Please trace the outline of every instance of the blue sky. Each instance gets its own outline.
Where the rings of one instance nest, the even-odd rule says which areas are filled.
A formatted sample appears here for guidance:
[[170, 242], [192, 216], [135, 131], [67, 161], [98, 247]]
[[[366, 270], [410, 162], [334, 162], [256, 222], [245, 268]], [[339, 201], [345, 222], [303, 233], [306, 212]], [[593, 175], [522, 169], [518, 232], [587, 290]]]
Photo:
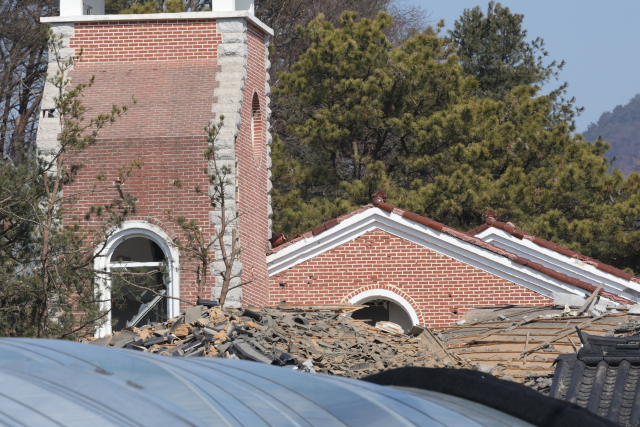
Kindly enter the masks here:
[[[528, 30], [528, 37], [531, 41], [538, 35], [545, 40], [549, 58], [567, 61], [558, 82], [552, 81], [555, 86], [565, 81], [569, 83], [568, 96], [576, 96], [576, 105], [585, 107], [585, 111], [577, 120], [577, 131], [584, 131], [590, 122], [596, 122], [603, 112], [610, 111], [619, 104], [625, 104], [640, 91], [640, 0], [612, 0], [608, 1], [582, 0], [502, 0], [501, 4], [509, 8], [512, 13], [524, 14], [523, 27]], [[409, 0], [429, 11], [434, 22], [445, 18], [446, 29], [452, 28], [454, 22], [462, 13], [465, 8], [473, 8], [478, 4], [485, 13], [489, 1], [467, 0]]]

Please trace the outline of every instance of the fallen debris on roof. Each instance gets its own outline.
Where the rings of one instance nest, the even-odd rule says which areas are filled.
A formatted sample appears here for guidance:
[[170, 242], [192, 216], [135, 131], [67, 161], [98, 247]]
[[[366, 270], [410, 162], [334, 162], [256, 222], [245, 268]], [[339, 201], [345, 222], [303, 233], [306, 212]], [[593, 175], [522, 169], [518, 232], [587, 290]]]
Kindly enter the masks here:
[[[500, 378], [523, 383], [547, 395], [551, 387], [556, 358], [564, 354], [574, 355], [579, 351], [580, 340], [575, 326], [594, 336], [618, 336], [640, 331], [640, 318], [632, 314], [630, 309], [624, 305], [615, 308], [598, 305], [594, 299], [593, 304], [596, 308], [552, 306], [537, 307], [513, 306], [478, 308], [470, 310], [458, 323], [442, 330], [438, 335], [445, 344], [448, 351], [476, 369], [491, 374]], [[579, 316], [581, 310], [586, 311]]]
[[321, 305], [273, 306], [256, 309], [221, 309], [217, 307], [197, 306], [188, 308], [184, 314], [167, 322], [124, 330], [108, 337], [84, 340], [95, 345], [121, 347], [173, 357], [217, 357], [236, 358], [295, 368], [305, 372], [316, 372], [359, 378], [392, 368], [409, 366], [472, 369], [506, 380], [522, 383], [544, 394], [548, 394], [552, 384], [555, 360], [561, 355], [578, 353], [580, 342], [575, 327], [596, 336], [626, 335], [640, 331], [640, 318], [625, 306], [607, 308], [594, 299], [588, 307], [550, 306], [516, 306], [484, 307], [472, 309], [453, 325], [437, 331], [415, 325], [408, 334], [394, 333], [394, 323], [380, 322], [374, 327], [361, 320], [351, 319], [348, 314], [363, 307], [349, 304]]
[[286, 306], [263, 307], [259, 309], [221, 309], [217, 307], [197, 306], [188, 308], [183, 315], [163, 323], [132, 328], [104, 338], [84, 340], [90, 344], [126, 348], [173, 357], [221, 357], [245, 359], [270, 364], [295, 367], [306, 372], [318, 372], [358, 378], [392, 368], [408, 366], [441, 367], [453, 367], [463, 364], [460, 360], [449, 353], [442, 343], [426, 328], [414, 327], [409, 335], [402, 333], [400, 327], [390, 322], [379, 322], [378, 327], [371, 326], [364, 321], [343, 316], [364, 307], [348, 304], [330, 305]]

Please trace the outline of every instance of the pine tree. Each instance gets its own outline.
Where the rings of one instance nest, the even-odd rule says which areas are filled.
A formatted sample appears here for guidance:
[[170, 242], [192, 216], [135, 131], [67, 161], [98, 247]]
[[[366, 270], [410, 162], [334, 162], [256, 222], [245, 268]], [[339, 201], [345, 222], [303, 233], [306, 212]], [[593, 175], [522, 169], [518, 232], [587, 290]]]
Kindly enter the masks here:
[[[59, 118], [60, 130], [58, 146], [36, 156], [25, 155], [23, 163], [15, 164], [8, 162], [0, 163], [0, 219], [3, 230], [0, 239], [0, 336], [36, 336], [42, 338], [72, 338], [93, 332], [104, 320], [108, 312], [104, 306], [104, 296], [100, 294], [97, 284], [107, 273], [94, 270], [96, 257], [104, 255], [105, 242], [135, 209], [135, 198], [121, 189], [125, 180], [140, 164], [134, 160], [117, 171], [120, 181], [113, 184], [108, 183], [105, 176], [97, 176], [93, 192], [113, 195], [111, 202], [98, 206], [92, 206], [86, 211], [80, 211], [75, 204], [80, 196], [71, 186], [84, 166], [76, 160], [78, 155], [96, 143], [100, 129], [114, 122], [127, 111], [127, 106], [113, 106], [111, 111], [90, 118], [82, 100], [84, 91], [94, 82], [72, 84], [67, 73], [80, 58], [76, 56], [65, 58], [61, 52], [64, 40], [49, 33], [49, 54], [57, 66], [56, 72], [47, 77], [47, 82], [57, 89], [54, 117]], [[91, 225], [93, 219], [98, 225]]]
[[466, 231], [479, 225], [489, 208], [521, 228], [619, 267], [640, 271], [640, 232], [636, 223], [640, 217], [639, 174], [625, 180], [619, 170], [608, 176], [609, 163], [603, 155], [609, 146], [601, 141], [591, 144], [572, 132], [572, 123], [557, 118], [554, 97], [539, 95], [537, 85], [517, 85], [501, 99], [472, 96], [478, 84], [474, 76], [466, 75], [446, 39], [433, 32], [420, 33], [396, 48], [384, 37], [384, 29], [392, 19], [383, 13], [374, 20], [358, 20], [356, 14], [344, 13], [340, 29], [318, 19], [304, 30], [312, 45], [290, 72], [280, 75], [282, 83], [274, 89], [282, 101], [290, 103], [287, 132], [273, 140], [274, 231], [291, 235], [305, 230], [366, 203], [376, 188], [386, 189], [390, 203]]
[[466, 73], [475, 77], [479, 84], [474, 95], [500, 100], [513, 89], [520, 85], [533, 85], [546, 83], [551, 77], [557, 76], [564, 65], [564, 60], [559, 64], [554, 61], [546, 66], [543, 61], [549, 54], [544, 47], [544, 40], [539, 37], [530, 42], [526, 41], [527, 31], [522, 28], [523, 15], [511, 13], [508, 7], [504, 7], [492, 1], [488, 4], [486, 17], [478, 6], [472, 9], [465, 9], [461, 17], [454, 24], [454, 29], [448, 31], [456, 46], [460, 62]]
[[[478, 5], [472, 9], [465, 9], [461, 17], [454, 24], [454, 29], [448, 32], [457, 50], [458, 56], [466, 74], [474, 76], [479, 84], [473, 92], [475, 96], [497, 100], [501, 100], [517, 86], [524, 85], [541, 87], [553, 79], [557, 80], [566, 61], [558, 62], [554, 60], [545, 65], [545, 60], [549, 55], [543, 39], [538, 37], [530, 41], [526, 40], [528, 33], [522, 26], [524, 15], [511, 13], [508, 7], [504, 7], [499, 3], [490, 1], [485, 16]], [[573, 119], [584, 109], [574, 107], [575, 99], [564, 99], [569, 84], [565, 82], [548, 95], [554, 102], [554, 110], [549, 120], [570, 122], [574, 131]]]

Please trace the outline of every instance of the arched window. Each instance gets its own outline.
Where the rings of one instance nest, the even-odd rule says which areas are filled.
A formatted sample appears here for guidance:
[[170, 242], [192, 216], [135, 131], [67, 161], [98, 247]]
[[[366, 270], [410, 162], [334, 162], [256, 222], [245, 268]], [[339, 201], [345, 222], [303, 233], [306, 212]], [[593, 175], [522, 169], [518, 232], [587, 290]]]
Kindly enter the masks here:
[[366, 307], [353, 313], [350, 317], [357, 319], [365, 319], [372, 325], [379, 321], [389, 321], [398, 324], [407, 332], [415, 325], [419, 324], [417, 313], [408, 301], [396, 293], [383, 289], [374, 289], [365, 291], [351, 298], [348, 302], [352, 304], [365, 305]]
[[254, 154], [255, 159], [256, 163], [260, 163], [262, 155], [262, 135], [263, 133], [259, 99], [257, 93], [254, 93], [252, 103], [251, 135]]
[[171, 238], [160, 228], [146, 221], [134, 220], [125, 222], [121, 228], [108, 239], [103, 254], [96, 259], [95, 269], [107, 273], [100, 276], [99, 285], [103, 309], [109, 310], [105, 323], [96, 334], [100, 337], [133, 325], [133, 321], [137, 321], [138, 326], [150, 323], [161, 322], [179, 315], [179, 252], [171, 243]]
[[109, 260], [109, 270], [111, 274], [111, 312], [112, 326], [115, 330], [119, 330], [139, 324], [153, 324], [167, 320], [167, 309], [166, 296], [168, 276], [166, 268], [166, 257], [159, 245], [152, 240], [144, 237], [132, 237], [121, 242], [112, 253]]
[[351, 317], [357, 319], [366, 320], [366, 322], [372, 326], [381, 321], [389, 321], [397, 324], [403, 328], [407, 333], [413, 325], [410, 315], [406, 312], [402, 306], [395, 302], [385, 299], [375, 299], [360, 303], [366, 307], [353, 313]]

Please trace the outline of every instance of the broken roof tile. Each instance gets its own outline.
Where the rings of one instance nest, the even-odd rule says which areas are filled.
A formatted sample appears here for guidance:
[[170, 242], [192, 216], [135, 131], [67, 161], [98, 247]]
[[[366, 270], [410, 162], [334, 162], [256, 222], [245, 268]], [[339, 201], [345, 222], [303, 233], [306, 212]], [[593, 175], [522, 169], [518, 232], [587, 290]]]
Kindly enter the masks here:
[[281, 245], [287, 242], [287, 240], [284, 234], [285, 233], [281, 233], [277, 235], [268, 240], [270, 241], [272, 247], [276, 247]]

